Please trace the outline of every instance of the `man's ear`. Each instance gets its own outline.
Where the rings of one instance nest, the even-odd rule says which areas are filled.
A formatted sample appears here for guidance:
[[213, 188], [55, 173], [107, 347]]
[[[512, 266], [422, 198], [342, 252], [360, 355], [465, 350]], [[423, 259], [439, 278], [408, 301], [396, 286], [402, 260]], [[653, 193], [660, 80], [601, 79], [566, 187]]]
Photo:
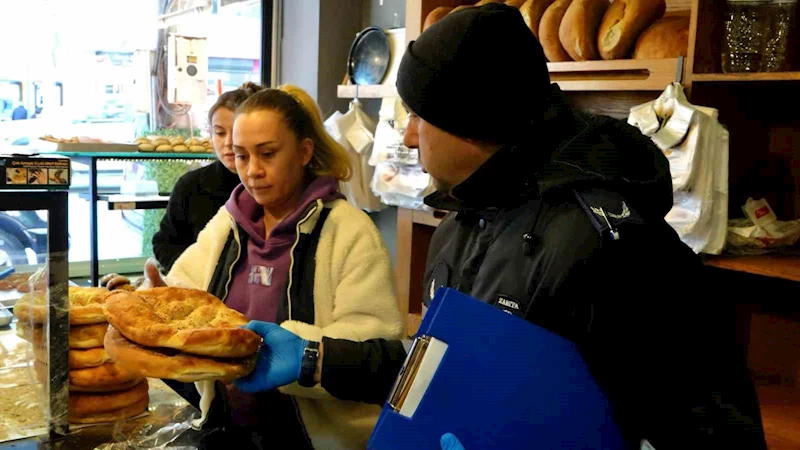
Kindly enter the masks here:
[[302, 157], [303, 165], [306, 166], [309, 164], [312, 158], [313, 154], [315, 148], [313, 140], [310, 138], [306, 138], [302, 140], [301, 139], [299, 147]]

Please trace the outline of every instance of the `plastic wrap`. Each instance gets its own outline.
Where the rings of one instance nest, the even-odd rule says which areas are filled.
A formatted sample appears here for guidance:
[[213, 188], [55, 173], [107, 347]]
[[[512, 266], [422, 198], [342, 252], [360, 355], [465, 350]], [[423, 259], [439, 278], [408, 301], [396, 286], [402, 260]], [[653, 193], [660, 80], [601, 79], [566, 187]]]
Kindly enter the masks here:
[[[124, 422], [118, 422], [114, 427], [112, 435], [114, 442], [101, 444], [93, 450], [120, 450], [143, 449], [164, 449], [168, 447], [173, 450], [197, 450], [198, 447], [192, 444], [169, 446], [192, 428], [192, 422], [197, 416], [196, 412], [189, 408], [174, 410], [168, 407], [162, 407], [159, 411], [158, 407], [151, 413], [155, 422], [146, 423], [131, 431], [125, 430], [123, 426]], [[158, 423], [166, 423], [166, 425], [158, 425]]]

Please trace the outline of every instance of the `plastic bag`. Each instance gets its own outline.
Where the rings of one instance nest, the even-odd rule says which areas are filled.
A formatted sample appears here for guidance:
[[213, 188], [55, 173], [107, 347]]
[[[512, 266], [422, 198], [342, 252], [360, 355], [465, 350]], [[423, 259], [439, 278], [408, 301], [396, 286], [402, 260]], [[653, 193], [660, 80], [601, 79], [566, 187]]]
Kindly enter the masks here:
[[377, 195], [396, 194], [417, 198], [422, 198], [432, 192], [432, 182], [430, 176], [420, 168], [415, 166], [407, 166], [391, 163], [377, 165], [373, 178], [372, 185], [372, 189]]
[[682, 240], [697, 253], [720, 254], [724, 248], [728, 216], [728, 167], [729, 133], [717, 120], [717, 110], [688, 103], [679, 83], [671, 83], [657, 100], [632, 108], [628, 123], [637, 127], [657, 145], [669, 162], [673, 186], [673, 207], [664, 219], [674, 228]]
[[328, 133], [347, 150], [351, 158], [353, 172], [350, 181], [340, 183], [340, 189], [350, 203], [363, 210], [370, 212], [380, 211], [383, 207], [378, 196], [374, 195], [370, 188], [370, 183], [375, 169], [368, 163], [372, 150], [375, 128], [375, 124], [362, 109], [358, 101], [353, 101], [348, 112], [342, 114], [337, 111], [325, 121], [324, 125]]
[[[126, 423], [122, 421], [116, 423], [112, 435], [115, 442], [101, 444], [93, 450], [151, 450], [158, 449], [183, 450], [197, 450], [196, 445], [180, 443], [174, 446], [169, 446], [180, 438], [187, 432], [192, 430], [192, 421], [198, 416], [193, 408], [187, 407], [174, 411], [170, 408], [166, 407], [151, 411], [151, 415], [157, 416], [147, 423], [142, 425], [132, 432], [126, 433], [123, 427]], [[198, 441], [202, 435], [196, 434], [193, 440]], [[206, 434], [215, 431], [209, 429]], [[159, 426], [159, 423], [166, 423], [166, 425]]]
[[388, 162], [415, 165], [419, 163], [417, 150], [405, 147], [403, 141], [409, 117], [399, 98], [383, 98], [381, 106], [377, 127], [375, 131], [375, 141], [373, 145], [372, 154], [368, 163], [373, 166]]
[[784, 221], [779, 221], [767, 202], [763, 199], [755, 200], [749, 197], [743, 209], [747, 218], [730, 220], [727, 236], [728, 243], [732, 250], [740, 252], [745, 250], [749, 253], [765, 252], [769, 249], [775, 249], [794, 245], [800, 238], [800, 220]]

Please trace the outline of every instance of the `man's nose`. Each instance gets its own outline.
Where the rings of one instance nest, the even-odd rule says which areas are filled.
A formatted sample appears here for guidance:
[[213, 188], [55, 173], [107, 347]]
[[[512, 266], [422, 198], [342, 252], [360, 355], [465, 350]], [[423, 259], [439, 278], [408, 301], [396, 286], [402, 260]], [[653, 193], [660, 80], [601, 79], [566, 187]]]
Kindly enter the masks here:
[[403, 141], [404, 146], [411, 148], [418, 148], [418, 123], [416, 118], [411, 118], [405, 130]]

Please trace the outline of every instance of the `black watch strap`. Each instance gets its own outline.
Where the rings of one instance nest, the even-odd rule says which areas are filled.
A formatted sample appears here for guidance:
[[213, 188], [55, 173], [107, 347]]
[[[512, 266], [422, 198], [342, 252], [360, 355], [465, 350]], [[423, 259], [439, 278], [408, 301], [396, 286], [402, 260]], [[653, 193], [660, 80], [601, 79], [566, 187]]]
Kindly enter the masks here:
[[311, 387], [315, 386], [314, 375], [316, 371], [319, 355], [319, 347], [320, 343], [318, 342], [309, 341], [304, 351], [302, 359], [300, 376], [298, 380], [298, 385], [305, 387]]

